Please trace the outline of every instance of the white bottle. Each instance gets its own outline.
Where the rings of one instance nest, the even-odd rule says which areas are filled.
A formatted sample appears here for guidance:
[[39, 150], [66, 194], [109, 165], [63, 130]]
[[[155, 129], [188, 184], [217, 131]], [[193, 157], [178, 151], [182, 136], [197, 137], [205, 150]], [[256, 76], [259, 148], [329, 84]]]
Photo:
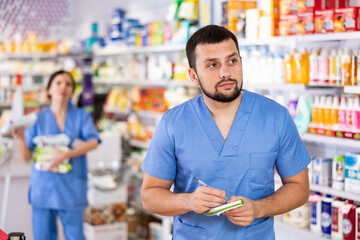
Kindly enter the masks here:
[[316, 233], [319, 234], [321, 233], [321, 200], [322, 196], [319, 194], [314, 193], [309, 197], [309, 201], [311, 204], [311, 214], [310, 229], [311, 231]]
[[360, 131], [360, 101], [358, 96], [357, 95], [354, 99], [354, 103], [352, 115], [352, 128], [355, 133], [359, 133]]
[[338, 96], [334, 96], [333, 98], [333, 102], [331, 108], [331, 118], [332, 130], [336, 131], [337, 130], [339, 129], [338, 119], [339, 103], [339, 98]]
[[313, 49], [310, 56], [309, 57], [309, 69], [310, 85], [318, 85], [319, 83], [319, 68], [318, 55], [316, 50], [314, 49]]
[[318, 56], [318, 63], [319, 69], [318, 67], [319, 81], [319, 85], [323, 85], [325, 86], [329, 85], [329, 68], [328, 51], [325, 49], [324, 48], [321, 52], [320, 56]]
[[353, 125], [352, 122], [352, 118], [354, 110], [354, 99], [350, 97], [349, 97], [347, 102], [346, 111], [346, 117], [345, 130], [351, 132], [352, 132], [353, 128], [352, 130]]
[[342, 96], [338, 112], [338, 130], [342, 130], [341, 131], [345, 130], [346, 122], [346, 112], [347, 108], [346, 101], [346, 97], [344, 96]]
[[18, 74], [17, 76], [16, 74], [16, 87], [13, 96], [12, 106], [11, 108], [12, 120], [17, 120], [21, 118], [24, 114], [24, 112], [23, 93], [21, 83], [22, 85], [22, 75]]

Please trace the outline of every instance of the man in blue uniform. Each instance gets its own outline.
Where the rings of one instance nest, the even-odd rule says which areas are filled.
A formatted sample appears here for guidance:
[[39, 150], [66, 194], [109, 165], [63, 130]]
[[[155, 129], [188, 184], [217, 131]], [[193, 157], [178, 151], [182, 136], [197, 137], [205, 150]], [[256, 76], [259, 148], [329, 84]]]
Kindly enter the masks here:
[[[294, 123], [286, 108], [269, 99], [242, 89], [242, 64], [236, 37], [229, 31], [222, 27], [211, 25], [198, 30], [189, 40], [186, 49], [189, 65], [189, 75], [195, 85], [200, 86], [202, 94], [166, 112], [158, 125], [142, 167], [145, 173], [141, 192], [144, 208], [151, 212], [168, 216], [174, 216], [173, 236], [175, 240], [182, 239], [274, 239], [273, 216], [289, 211], [305, 203], [308, 199], [309, 189], [307, 166], [311, 159], [300, 138]], [[204, 212], [225, 202], [227, 197], [229, 203], [241, 198], [245, 201], [243, 206], [212, 217], [204, 216]], [[281, 177], [284, 186], [274, 192], [274, 166]], [[196, 177], [210, 186], [203, 186], [192, 179]], [[174, 183], [174, 192], [169, 190]]]

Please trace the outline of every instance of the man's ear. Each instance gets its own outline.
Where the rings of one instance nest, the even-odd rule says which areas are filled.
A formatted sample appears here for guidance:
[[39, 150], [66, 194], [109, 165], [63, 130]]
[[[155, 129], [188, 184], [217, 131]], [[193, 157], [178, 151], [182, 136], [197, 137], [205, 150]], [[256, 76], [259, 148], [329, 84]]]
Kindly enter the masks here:
[[189, 76], [191, 80], [194, 84], [195, 86], [199, 86], [199, 84], [198, 77], [194, 68], [189, 67], [188, 70]]

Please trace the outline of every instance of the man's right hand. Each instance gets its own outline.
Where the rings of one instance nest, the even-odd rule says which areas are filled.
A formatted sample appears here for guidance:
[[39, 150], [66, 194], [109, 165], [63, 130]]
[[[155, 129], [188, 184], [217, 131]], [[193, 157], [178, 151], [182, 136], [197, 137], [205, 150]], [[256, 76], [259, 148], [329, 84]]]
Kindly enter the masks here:
[[25, 138], [24, 134], [25, 130], [25, 128], [23, 127], [19, 127], [21, 128], [15, 128], [12, 132], [12, 136], [17, 139], [22, 140], [26, 139]]
[[226, 201], [225, 196], [226, 192], [219, 189], [203, 186], [199, 186], [194, 192], [190, 194], [189, 199], [190, 206], [191, 210], [197, 213], [202, 213], [212, 208], [222, 205]]

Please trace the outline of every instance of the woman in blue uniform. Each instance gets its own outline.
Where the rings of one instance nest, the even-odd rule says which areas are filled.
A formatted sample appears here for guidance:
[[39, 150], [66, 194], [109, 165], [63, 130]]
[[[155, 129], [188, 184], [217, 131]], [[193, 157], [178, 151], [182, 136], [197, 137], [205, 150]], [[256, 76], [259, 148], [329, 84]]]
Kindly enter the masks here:
[[[90, 114], [84, 110], [75, 108], [70, 101], [74, 90], [74, 81], [69, 73], [61, 70], [52, 74], [47, 85], [47, 91], [50, 98], [50, 107], [39, 113], [36, 123], [31, 127], [25, 130], [20, 128], [12, 133], [18, 140], [21, 155], [26, 162], [31, 159], [31, 153], [36, 147], [33, 141], [34, 137], [46, 135], [52, 135], [65, 134], [70, 138], [69, 152], [61, 152], [56, 149], [56, 153], [51, 162], [50, 170], [56, 167], [66, 159], [70, 159], [69, 163], [72, 165], [72, 170], [67, 173], [59, 173], [52, 171], [39, 171], [32, 165], [29, 194], [29, 201], [33, 209], [33, 232], [35, 240], [53, 240], [57, 239], [56, 217], [59, 216], [63, 225], [66, 240], [74, 239], [79, 240], [84, 239], [83, 226], [83, 212], [87, 205], [87, 172], [86, 153], [96, 148], [100, 142], [99, 136]], [[76, 148], [70, 148], [75, 139], [79, 139], [85, 142]]]

